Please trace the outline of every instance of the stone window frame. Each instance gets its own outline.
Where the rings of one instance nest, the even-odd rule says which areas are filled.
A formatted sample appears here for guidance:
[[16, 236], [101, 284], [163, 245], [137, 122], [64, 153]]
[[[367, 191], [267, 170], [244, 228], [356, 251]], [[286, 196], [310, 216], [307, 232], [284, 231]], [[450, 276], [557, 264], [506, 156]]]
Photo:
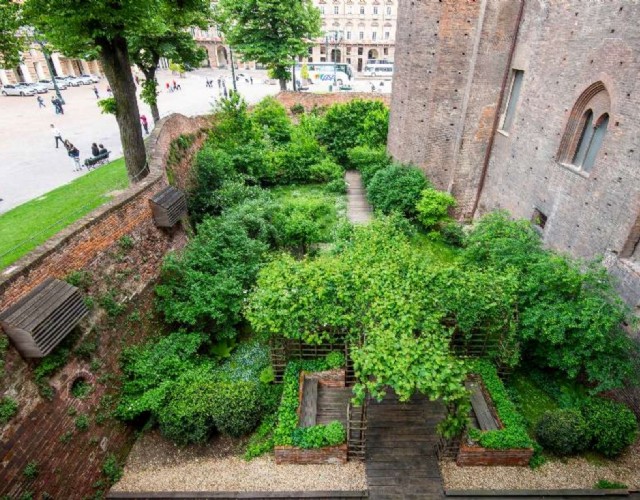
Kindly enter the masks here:
[[[503, 110], [500, 119], [500, 125], [498, 129], [499, 132], [508, 137], [509, 135], [509, 131], [515, 122], [515, 118], [517, 111], [517, 105], [523, 90], [524, 84], [524, 78], [525, 72], [523, 69], [512, 67], [511, 72], [511, 77], [509, 87], [509, 93], [507, 98], [505, 101]], [[517, 79], [521, 74], [521, 78], [516, 96], [513, 95], [517, 80]], [[508, 125], [507, 120], [510, 110], [512, 113], [511, 118]]]
[[[612, 121], [611, 102], [611, 97], [603, 81], [597, 81], [585, 89], [575, 102], [568, 119], [557, 153], [557, 160], [560, 165], [584, 177], [588, 177], [595, 166], [608, 129], [608, 124]], [[601, 127], [604, 122], [604, 132]]]

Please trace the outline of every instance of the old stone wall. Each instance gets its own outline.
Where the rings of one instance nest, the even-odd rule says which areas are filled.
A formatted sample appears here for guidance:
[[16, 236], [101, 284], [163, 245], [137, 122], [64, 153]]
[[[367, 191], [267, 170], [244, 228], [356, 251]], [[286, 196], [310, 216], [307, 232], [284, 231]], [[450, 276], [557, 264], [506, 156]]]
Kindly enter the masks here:
[[[100, 469], [110, 453], [122, 459], [132, 441], [132, 431], [113, 419], [120, 355], [124, 346], [140, 342], [148, 332], [153, 332], [163, 327], [154, 323], [152, 285], [157, 278], [163, 257], [169, 251], [182, 248], [188, 239], [181, 225], [169, 230], [158, 229], [153, 222], [148, 199], [169, 184], [164, 170], [173, 142], [182, 135], [191, 134], [197, 139], [207, 124], [206, 120], [173, 115], [161, 122], [150, 136], [147, 148], [150, 168], [149, 177], [68, 228], [6, 270], [0, 282], [0, 310], [14, 303], [49, 276], [64, 279], [74, 273], [80, 278], [83, 294], [92, 306], [92, 313], [65, 342], [66, 353], [60, 348], [42, 362], [48, 362], [57, 357], [63, 358], [61, 369], [51, 376], [37, 378], [39, 361], [24, 361], [11, 345], [6, 355], [4, 373], [0, 373], [0, 395], [14, 398], [19, 403], [19, 413], [0, 432], [0, 494], [17, 498], [30, 492], [38, 497], [46, 492], [56, 498], [84, 498], [104, 490], [108, 485]], [[70, 389], [79, 377], [91, 385], [91, 393], [83, 398], [74, 397]], [[176, 160], [177, 177], [185, 175], [192, 149], [188, 148]], [[28, 464], [35, 464], [39, 473], [35, 478], [23, 474]], [[86, 418], [87, 428], [78, 424], [79, 417]]]
[[377, 94], [371, 93], [349, 92], [318, 94], [303, 92], [294, 92], [287, 91], [279, 93], [276, 97], [288, 110], [295, 104], [302, 104], [307, 112], [315, 106], [320, 107], [328, 106], [338, 103], [345, 103], [355, 99], [372, 100], [377, 100], [382, 101], [385, 105], [389, 106], [390, 102], [390, 94]]

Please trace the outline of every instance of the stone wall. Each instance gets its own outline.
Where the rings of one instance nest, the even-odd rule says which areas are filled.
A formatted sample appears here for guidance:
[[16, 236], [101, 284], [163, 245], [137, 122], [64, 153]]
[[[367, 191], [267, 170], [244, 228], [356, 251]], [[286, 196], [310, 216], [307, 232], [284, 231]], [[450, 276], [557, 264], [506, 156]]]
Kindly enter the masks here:
[[338, 103], [345, 103], [355, 99], [372, 100], [379, 100], [389, 107], [390, 101], [390, 94], [361, 93], [362, 92], [348, 92], [317, 94], [305, 92], [296, 92], [287, 91], [279, 93], [276, 97], [288, 110], [295, 104], [302, 104], [307, 112], [315, 106], [319, 107], [328, 106]]
[[[133, 438], [132, 431], [110, 417], [116, 401], [120, 354], [124, 346], [141, 342], [147, 333], [158, 331], [163, 326], [154, 322], [152, 284], [156, 281], [163, 257], [169, 251], [182, 248], [188, 239], [181, 225], [166, 231], [153, 224], [148, 199], [168, 184], [164, 168], [173, 141], [183, 134], [193, 134], [198, 137], [207, 120], [172, 115], [158, 124], [147, 143], [150, 173], [147, 178], [63, 231], [5, 271], [0, 282], [0, 309], [4, 309], [26, 294], [48, 275], [62, 279], [75, 272], [81, 272], [83, 277], [82, 294], [94, 304], [92, 313], [66, 341], [69, 351], [60, 370], [49, 378], [36, 382], [35, 371], [39, 362], [23, 360], [11, 345], [6, 355], [4, 374], [0, 374], [0, 395], [15, 398], [19, 404], [19, 413], [0, 432], [0, 494], [17, 498], [29, 491], [38, 497], [46, 492], [56, 498], [84, 498], [107, 488], [101, 473], [102, 464], [110, 453], [123, 459]], [[92, 387], [90, 396], [76, 399], [71, 392], [72, 383], [79, 378], [85, 379]], [[22, 473], [29, 463], [37, 464], [39, 474], [31, 480]], [[187, 165], [193, 152], [190, 148], [177, 163], [179, 172], [187, 171], [179, 166]], [[81, 415], [87, 416], [88, 430], [77, 429], [76, 420]]]

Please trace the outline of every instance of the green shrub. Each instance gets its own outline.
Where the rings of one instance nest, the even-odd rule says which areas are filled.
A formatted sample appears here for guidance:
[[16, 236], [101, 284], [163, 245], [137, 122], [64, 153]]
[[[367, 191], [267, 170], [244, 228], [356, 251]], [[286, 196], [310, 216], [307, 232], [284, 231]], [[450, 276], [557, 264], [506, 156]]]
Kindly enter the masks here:
[[10, 421], [18, 412], [18, 404], [13, 398], [6, 396], [0, 398], [0, 425], [3, 425]]
[[391, 160], [386, 151], [386, 147], [380, 147], [374, 148], [367, 146], [358, 146], [348, 150], [347, 154], [349, 167], [358, 170], [361, 174], [364, 185], [367, 187], [373, 177], [378, 171], [386, 168], [391, 165]]
[[628, 486], [626, 484], [619, 482], [600, 479], [594, 486], [595, 489], [628, 489]]
[[305, 109], [304, 106], [300, 103], [294, 103], [290, 108], [291, 113], [295, 115], [299, 115], [305, 113]]
[[39, 472], [38, 463], [34, 461], [32, 461], [27, 464], [23, 470], [23, 474], [26, 479], [29, 480], [33, 480], [38, 476]]
[[335, 369], [344, 367], [346, 363], [345, 354], [339, 351], [333, 351], [326, 355], [325, 361], [328, 369]]
[[347, 165], [347, 151], [354, 147], [363, 145], [376, 146], [383, 144], [386, 140], [386, 129], [388, 125], [388, 112], [384, 104], [378, 101], [366, 101], [357, 99], [344, 104], [336, 104], [330, 107], [324, 116], [318, 131], [318, 139], [341, 165]]
[[344, 426], [338, 421], [333, 421], [326, 425], [324, 431], [324, 439], [328, 446], [335, 446], [344, 443], [346, 440], [346, 432]]
[[90, 423], [87, 415], [80, 415], [75, 418], [75, 426], [78, 430], [83, 431], [87, 431]]
[[262, 417], [263, 405], [264, 401], [261, 384], [253, 382], [233, 382], [227, 383], [223, 382], [216, 384], [216, 388], [210, 396], [210, 402], [212, 409], [212, 416], [217, 429], [223, 433], [235, 437], [239, 437], [246, 434], [255, 428]]
[[348, 184], [343, 178], [339, 178], [331, 181], [325, 185], [324, 190], [326, 193], [331, 194], [343, 195], [347, 193], [348, 188]]
[[323, 160], [309, 167], [306, 182], [315, 183], [324, 183], [342, 179], [344, 175], [344, 171], [339, 165], [329, 158], [324, 158]]
[[269, 139], [277, 143], [284, 143], [290, 140], [292, 127], [284, 106], [273, 97], [267, 97], [258, 103], [251, 114], [251, 118], [258, 129], [263, 131]]
[[453, 221], [449, 221], [442, 224], [440, 230], [440, 234], [444, 242], [451, 246], [456, 247], [463, 247], [465, 243], [465, 234], [461, 224], [457, 222]]
[[109, 454], [105, 460], [102, 467], [102, 473], [107, 479], [110, 485], [117, 483], [122, 477], [123, 473], [123, 469], [119, 464], [117, 459], [114, 454]]
[[[265, 160], [270, 179], [265, 177], [264, 181], [268, 184], [286, 184], [318, 182], [311, 177], [311, 167], [323, 161], [326, 157], [326, 153], [313, 135], [307, 134], [298, 127], [292, 131], [291, 141], [267, 153]], [[317, 175], [327, 175], [320, 168]]]
[[524, 419], [517, 411], [497, 373], [495, 366], [487, 360], [478, 360], [473, 363], [471, 370], [480, 375], [485, 386], [493, 402], [499, 417], [504, 427], [498, 430], [482, 431], [472, 428], [468, 429], [471, 438], [477, 440], [480, 445], [486, 448], [497, 449], [522, 448], [531, 448], [534, 444], [527, 431]]
[[286, 202], [282, 204], [274, 219], [274, 225], [278, 234], [279, 246], [295, 251], [299, 255], [307, 253], [311, 245], [322, 241], [328, 237], [321, 221], [333, 213], [334, 207], [328, 204], [325, 199], [300, 199]]
[[93, 280], [91, 275], [89, 271], [83, 270], [77, 270], [71, 272], [65, 279], [68, 283], [82, 290], [86, 291], [91, 285]]
[[72, 396], [79, 399], [82, 399], [88, 396], [92, 392], [92, 387], [90, 383], [83, 379], [78, 379], [72, 384], [71, 391]]
[[587, 426], [587, 438], [591, 443], [593, 449], [608, 457], [613, 457], [617, 456], [636, 440], [638, 427], [635, 415], [625, 405], [600, 398], [592, 398], [581, 407]]
[[448, 213], [450, 208], [455, 207], [456, 201], [454, 197], [448, 193], [431, 188], [427, 188], [422, 191], [420, 198], [416, 206], [417, 214], [417, 220], [421, 223], [424, 228], [428, 230], [432, 229], [448, 218]]
[[588, 443], [586, 437], [585, 421], [581, 414], [578, 410], [570, 409], [558, 409], [545, 412], [536, 427], [536, 437], [543, 448], [559, 456], [566, 456], [574, 454], [584, 450]]
[[235, 207], [251, 200], [269, 201], [270, 197], [269, 192], [257, 186], [253, 186], [247, 185], [243, 180], [225, 180], [220, 188], [211, 192], [207, 201], [207, 214], [212, 215], [219, 215], [226, 210], [231, 209]]
[[429, 185], [421, 170], [411, 167], [393, 165], [377, 172], [372, 178], [367, 190], [367, 196], [369, 201], [375, 209], [385, 214], [398, 213], [410, 218], [416, 217], [416, 206], [423, 190]]

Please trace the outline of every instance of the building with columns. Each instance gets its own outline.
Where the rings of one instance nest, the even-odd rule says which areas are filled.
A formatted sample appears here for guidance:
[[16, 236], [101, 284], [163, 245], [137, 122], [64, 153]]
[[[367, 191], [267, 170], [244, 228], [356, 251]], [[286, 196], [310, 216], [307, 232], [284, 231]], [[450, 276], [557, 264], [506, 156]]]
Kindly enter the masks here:
[[314, 5], [320, 10], [323, 21], [322, 30], [328, 34], [339, 33], [339, 39], [337, 43], [327, 42], [325, 37], [320, 38], [314, 47], [310, 48], [307, 62], [345, 62], [351, 65], [354, 71], [361, 73], [368, 60], [394, 60], [398, 0], [313, 0]]
[[[28, 50], [23, 52], [21, 56], [22, 60], [18, 67], [10, 69], [4, 69], [0, 68], [0, 84], [3, 85], [21, 82], [30, 83], [45, 79], [51, 79], [51, 76], [45, 55], [36, 43]], [[102, 76], [103, 72], [98, 61], [87, 61], [79, 59], [68, 58], [54, 51], [50, 56], [52, 65], [55, 75], [59, 77], [68, 76], [77, 76], [83, 74], [92, 74]]]

